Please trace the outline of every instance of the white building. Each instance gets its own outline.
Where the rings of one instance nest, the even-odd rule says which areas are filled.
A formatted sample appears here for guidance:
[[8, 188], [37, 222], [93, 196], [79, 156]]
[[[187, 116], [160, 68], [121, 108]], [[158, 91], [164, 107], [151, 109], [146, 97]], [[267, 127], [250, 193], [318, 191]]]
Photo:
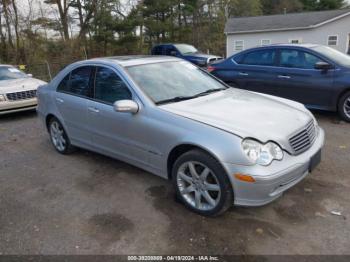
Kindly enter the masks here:
[[225, 33], [227, 37], [227, 57], [246, 49], [254, 47], [272, 44], [291, 43], [309, 43], [327, 45], [345, 53], [350, 53], [350, 9], [342, 9], [340, 10], [325, 11], [315, 12], [297, 13], [281, 15], [277, 15], [250, 17], [232, 18], [227, 21], [225, 28]]

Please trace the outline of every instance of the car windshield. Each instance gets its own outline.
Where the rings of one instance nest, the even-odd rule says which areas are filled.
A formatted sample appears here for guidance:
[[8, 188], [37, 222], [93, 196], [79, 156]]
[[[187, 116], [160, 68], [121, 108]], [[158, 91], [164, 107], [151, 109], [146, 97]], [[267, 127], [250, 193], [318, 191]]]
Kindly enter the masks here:
[[318, 47], [313, 47], [312, 49], [323, 55], [331, 60], [332, 60], [338, 64], [342, 65], [343, 66], [350, 66], [350, 56], [340, 52], [332, 48], [324, 46], [316, 46]]
[[133, 79], [156, 104], [170, 103], [190, 99], [222, 90], [227, 88], [226, 86], [205, 72], [188, 62], [182, 61], [176, 62], [166, 62], [133, 66], [127, 68], [127, 70]]
[[199, 51], [196, 48], [191, 45], [183, 44], [178, 44], [174, 45], [178, 50], [181, 54], [189, 54], [196, 53]]
[[24, 73], [16, 68], [8, 66], [3, 66], [1, 67], [0, 68], [0, 81], [3, 80], [9, 80], [14, 79], [27, 78], [28, 76]]

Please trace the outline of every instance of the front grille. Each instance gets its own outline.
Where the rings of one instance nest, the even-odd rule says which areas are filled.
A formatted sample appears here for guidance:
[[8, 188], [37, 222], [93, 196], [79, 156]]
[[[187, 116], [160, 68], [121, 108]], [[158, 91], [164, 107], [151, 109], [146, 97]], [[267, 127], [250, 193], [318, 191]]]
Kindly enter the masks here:
[[311, 121], [304, 129], [289, 139], [289, 142], [295, 154], [299, 154], [307, 150], [311, 147], [314, 142], [316, 138], [316, 128], [313, 121]]
[[29, 99], [37, 97], [36, 90], [27, 90], [29, 91], [24, 91], [12, 93], [7, 93], [6, 96], [9, 101], [13, 101]]
[[210, 64], [221, 59], [222, 58], [210, 58], [208, 62]]

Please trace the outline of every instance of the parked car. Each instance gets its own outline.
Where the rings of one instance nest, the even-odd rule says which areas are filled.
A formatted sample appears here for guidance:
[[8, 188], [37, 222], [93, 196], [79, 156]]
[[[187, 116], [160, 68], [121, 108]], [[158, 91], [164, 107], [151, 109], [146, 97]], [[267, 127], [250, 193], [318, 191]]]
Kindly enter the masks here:
[[244, 89], [273, 95], [297, 101], [304, 104], [308, 108], [332, 111], [337, 111], [344, 120], [350, 122], [350, 56], [349, 56], [329, 47], [318, 45], [305, 44], [303, 45], [275, 45], [250, 49], [232, 56], [225, 60], [212, 64], [208, 69], [212, 74], [227, 83], [236, 87]]
[[40, 87], [38, 91], [38, 112], [51, 137], [52, 144], [59, 153], [68, 154], [76, 147], [88, 149], [129, 163], [164, 178], [172, 180], [178, 197], [187, 207], [200, 214], [211, 216], [220, 214], [232, 205], [259, 206], [271, 202], [310, 173], [321, 160], [321, 152], [324, 142], [324, 133], [313, 116], [302, 104], [277, 97], [253, 93], [229, 87], [203, 70], [188, 62], [178, 58], [150, 56], [152, 57], [117, 57], [96, 59], [74, 63], [63, 70], [48, 85]]
[[36, 79], [32, 78], [32, 76], [26, 74], [14, 67], [9, 65], [0, 65], [0, 115], [9, 113], [35, 109], [37, 105], [36, 93], [38, 86], [46, 84], [46, 82]]
[[151, 51], [152, 56], [153, 55], [162, 55], [178, 57], [188, 61], [198, 66], [203, 67], [204, 67], [215, 61], [223, 59], [221, 58], [223, 57], [212, 55], [204, 54], [197, 50], [194, 46], [186, 44], [160, 44], [155, 46], [154, 46]]

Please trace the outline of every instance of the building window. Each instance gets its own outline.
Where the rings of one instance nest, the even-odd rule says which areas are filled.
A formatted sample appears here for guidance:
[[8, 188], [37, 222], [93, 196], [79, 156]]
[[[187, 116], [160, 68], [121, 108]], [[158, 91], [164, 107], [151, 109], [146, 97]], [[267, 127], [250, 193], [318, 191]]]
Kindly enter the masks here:
[[271, 44], [271, 40], [269, 39], [262, 39], [261, 42], [261, 46], [267, 46]]
[[302, 40], [300, 39], [290, 39], [289, 42], [291, 44], [301, 44], [302, 42]]
[[234, 42], [234, 51], [240, 51], [244, 50], [244, 41], [242, 40], [237, 40], [235, 41]]
[[328, 46], [337, 46], [338, 44], [338, 36], [328, 36]]

